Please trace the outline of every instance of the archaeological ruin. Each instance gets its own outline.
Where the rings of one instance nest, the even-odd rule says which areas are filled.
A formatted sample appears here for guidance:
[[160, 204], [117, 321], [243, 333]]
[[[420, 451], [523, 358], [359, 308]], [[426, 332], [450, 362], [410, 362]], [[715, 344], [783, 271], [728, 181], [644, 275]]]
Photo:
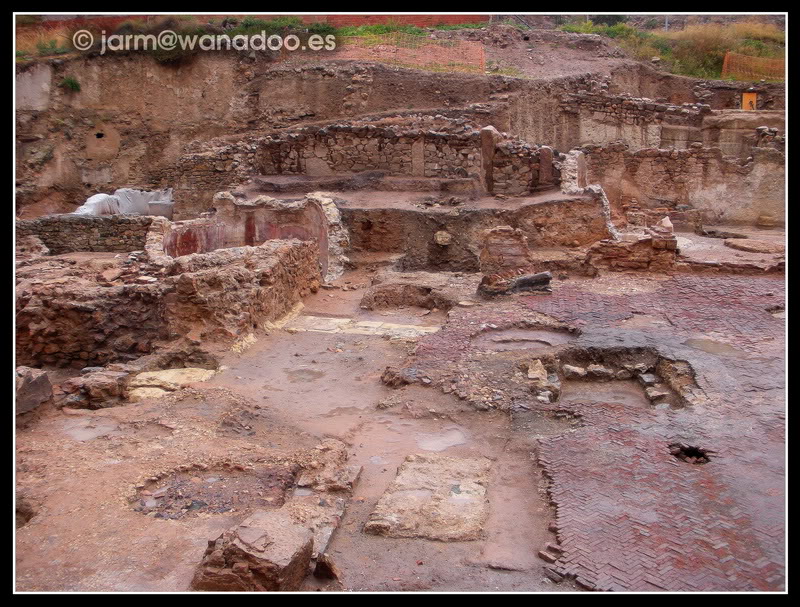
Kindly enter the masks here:
[[[775, 78], [705, 79], [671, 73], [658, 61], [636, 59], [609, 37], [560, 29], [555, 16], [403, 15], [421, 33], [412, 47], [397, 37], [359, 46], [357, 34], [329, 51], [197, 52], [173, 61], [143, 52], [78, 52], [17, 58], [15, 81], [15, 587], [18, 592], [408, 591], [467, 592], [785, 592], [785, 83]], [[378, 23], [387, 15], [305, 17], [297, 34]], [[197, 16], [223, 34], [237, 20]]]

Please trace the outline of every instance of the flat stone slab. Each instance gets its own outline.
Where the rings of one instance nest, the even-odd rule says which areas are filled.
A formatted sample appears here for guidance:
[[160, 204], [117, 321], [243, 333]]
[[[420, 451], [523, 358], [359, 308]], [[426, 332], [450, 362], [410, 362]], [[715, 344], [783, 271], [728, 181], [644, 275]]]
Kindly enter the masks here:
[[208, 381], [217, 371], [201, 368], [190, 368], [168, 369], [164, 370], [138, 373], [130, 382], [129, 400], [133, 402], [150, 398], [158, 398], [170, 392], [177, 390], [186, 385], [196, 382]]
[[376, 321], [358, 321], [346, 318], [333, 318], [310, 316], [299, 316], [283, 328], [289, 331], [301, 331], [384, 336], [402, 338], [414, 338], [436, 332], [441, 327], [435, 326], [427, 326], [407, 325]]
[[781, 254], [785, 252], [785, 246], [779, 243], [768, 241], [753, 239], [728, 239], [724, 240], [724, 245], [731, 248], [747, 252], [770, 254]]
[[380, 499], [364, 527], [366, 533], [391, 537], [413, 537], [444, 541], [463, 541], [481, 539], [488, 514], [488, 499], [486, 495], [491, 460], [484, 458], [457, 458], [433, 454], [409, 455], [399, 469], [397, 476]]

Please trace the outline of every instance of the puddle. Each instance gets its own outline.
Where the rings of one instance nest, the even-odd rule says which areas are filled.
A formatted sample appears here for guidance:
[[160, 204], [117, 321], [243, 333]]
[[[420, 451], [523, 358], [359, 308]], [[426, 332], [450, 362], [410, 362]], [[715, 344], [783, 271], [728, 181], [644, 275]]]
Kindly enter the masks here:
[[454, 427], [445, 429], [442, 433], [434, 434], [417, 434], [417, 444], [422, 450], [437, 452], [445, 450], [450, 447], [465, 444], [467, 440], [466, 434], [457, 428]]
[[555, 346], [566, 344], [573, 340], [575, 336], [569, 333], [544, 329], [518, 329], [514, 328], [483, 333], [476, 337], [474, 341], [480, 348], [496, 351], [527, 350], [544, 352]]
[[289, 379], [290, 383], [305, 382], [311, 382], [325, 376], [325, 372], [323, 371], [312, 369], [301, 368], [297, 369], [283, 369]]
[[76, 441], [85, 442], [107, 435], [117, 435], [121, 434], [117, 425], [112, 422], [87, 419], [69, 419], [64, 422], [64, 432]]
[[589, 381], [563, 381], [560, 402], [580, 402], [589, 403], [593, 402], [610, 403], [617, 403], [634, 407], [641, 407], [650, 408], [650, 402], [646, 396], [643, 389], [636, 380], [621, 380], [612, 382]]
[[704, 338], [693, 338], [683, 342], [684, 345], [712, 354], [721, 356], [738, 357], [746, 357], [747, 353], [732, 346], [726, 343]]

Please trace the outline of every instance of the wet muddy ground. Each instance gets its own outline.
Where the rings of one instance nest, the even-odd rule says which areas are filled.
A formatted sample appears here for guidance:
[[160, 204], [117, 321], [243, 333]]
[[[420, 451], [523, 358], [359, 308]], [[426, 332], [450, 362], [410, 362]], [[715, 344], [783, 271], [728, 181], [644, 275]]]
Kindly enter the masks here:
[[[293, 488], [292, 470], [279, 461], [263, 462], [332, 437], [346, 442], [351, 462], [363, 468], [348, 506], [327, 550], [342, 575], [338, 583], [307, 577], [307, 590], [461, 590], [573, 591], [580, 588], [570, 578], [556, 584], [546, 574], [538, 551], [561, 540], [553, 530], [557, 512], [547, 492], [551, 482], [538, 458], [539, 441], [580, 435], [600, 423], [591, 415], [605, 415], [609, 403], [634, 415], [652, 415], [641, 386], [633, 380], [608, 382], [564, 381], [560, 400], [553, 408], [478, 411], [467, 402], [434, 386], [413, 384], [391, 389], [379, 379], [387, 366], [401, 367], [432, 334], [380, 329], [379, 325], [439, 330], [449, 316], [410, 307], [373, 311], [360, 309], [363, 276], [355, 271], [336, 283], [356, 286], [351, 290], [322, 290], [307, 301], [301, 316], [241, 353], [224, 356], [220, 374], [184, 393], [100, 411], [49, 412], [33, 426], [17, 435], [17, 480], [33, 511], [17, 534], [17, 587], [21, 590], [187, 590], [208, 541], [255, 509], [277, 507]], [[576, 293], [582, 309], [565, 308], [583, 321], [583, 328], [606, 325], [676, 334], [687, 349], [710, 364], [703, 373], [724, 375], [727, 364], [739, 364], [749, 378], [753, 359], [781, 356], [782, 319], [750, 310], [751, 301], [737, 300], [743, 311], [736, 325], [703, 322], [704, 297], [675, 299], [670, 280], [663, 277], [620, 278], [557, 282], [567, 299]], [[435, 454], [458, 458], [487, 458], [491, 463], [486, 484], [487, 511], [481, 539], [466, 541], [436, 541], [420, 537], [388, 537], [364, 533], [364, 526], [408, 455]], [[565, 331], [523, 328], [482, 333], [474, 351], [502, 356], [572, 344], [577, 335]], [[350, 333], [308, 318], [376, 322]], [[541, 309], [572, 322], [555, 297], [532, 298]], [[757, 484], [773, 486], [779, 464], [771, 447], [763, 453], [769, 471]], [[772, 391], [749, 414], [773, 417], [780, 408]], [[737, 468], [713, 437], [704, 442], [724, 454], [724, 477]], [[221, 461], [256, 464], [252, 473], [221, 467]], [[470, 314], [490, 316], [494, 303], [468, 308]], [[756, 285], [759, 292], [779, 292], [780, 280]], [[753, 506], [762, 489], [739, 500], [761, 513], [764, 506]], [[775, 364], [761, 367], [770, 385], [776, 384]], [[178, 466], [200, 462], [206, 469], [181, 471]], [[647, 303], [652, 296], [671, 302], [661, 308]], [[758, 528], [774, 523], [773, 516], [757, 519]], [[739, 282], [723, 290], [738, 297]], [[783, 436], [776, 429], [769, 438], [777, 445]], [[502, 364], [491, 370], [502, 383]], [[780, 551], [771, 551], [768, 559], [778, 561]]]

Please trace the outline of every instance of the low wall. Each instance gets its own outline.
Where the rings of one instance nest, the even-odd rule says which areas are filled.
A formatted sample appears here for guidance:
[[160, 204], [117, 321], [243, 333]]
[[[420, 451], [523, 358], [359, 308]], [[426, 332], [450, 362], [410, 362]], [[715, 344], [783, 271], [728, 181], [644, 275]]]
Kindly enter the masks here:
[[171, 329], [178, 334], [193, 334], [204, 340], [227, 342], [237, 341], [288, 313], [302, 298], [317, 290], [321, 280], [318, 245], [315, 241], [272, 240], [255, 247], [239, 247], [183, 256], [176, 259], [168, 271], [176, 289], [167, 296], [166, 320]]
[[[61, 282], [58, 289], [33, 281], [18, 290], [16, 332], [17, 364], [33, 366], [52, 364], [79, 368], [133, 360], [180, 336], [187, 336], [230, 345], [284, 315], [305, 296], [317, 289], [320, 281], [318, 245], [313, 241], [282, 240], [269, 241], [258, 247], [241, 247], [183, 256], [170, 261], [163, 267], [166, 275], [143, 284], [137, 281], [111, 286], [90, 282], [87, 277]], [[35, 277], [38, 269], [30, 264], [23, 272]]]
[[92, 216], [64, 214], [46, 216], [28, 220], [18, 220], [16, 224], [17, 237], [37, 236], [53, 255], [82, 251], [105, 252], [126, 252], [144, 249], [147, 232], [154, 218], [147, 216], [125, 215], [101, 216]]
[[[218, 191], [229, 190], [246, 183], [255, 175], [321, 176], [344, 175], [369, 171], [383, 171], [389, 176], [450, 179], [461, 178], [473, 179], [489, 191], [510, 195], [527, 194], [541, 187], [557, 184], [559, 175], [552, 165], [552, 150], [547, 148], [542, 157], [542, 147], [502, 135], [490, 126], [481, 130], [464, 125], [463, 120], [447, 124], [442, 130], [358, 123], [345, 123], [307, 127], [261, 135], [245, 136], [238, 140], [223, 139], [198, 144], [180, 158], [176, 164], [161, 172], [159, 179], [174, 184], [176, 198], [184, 208], [192, 207], [199, 212], [212, 208], [211, 198]], [[487, 139], [484, 133], [488, 128], [493, 134]]]

